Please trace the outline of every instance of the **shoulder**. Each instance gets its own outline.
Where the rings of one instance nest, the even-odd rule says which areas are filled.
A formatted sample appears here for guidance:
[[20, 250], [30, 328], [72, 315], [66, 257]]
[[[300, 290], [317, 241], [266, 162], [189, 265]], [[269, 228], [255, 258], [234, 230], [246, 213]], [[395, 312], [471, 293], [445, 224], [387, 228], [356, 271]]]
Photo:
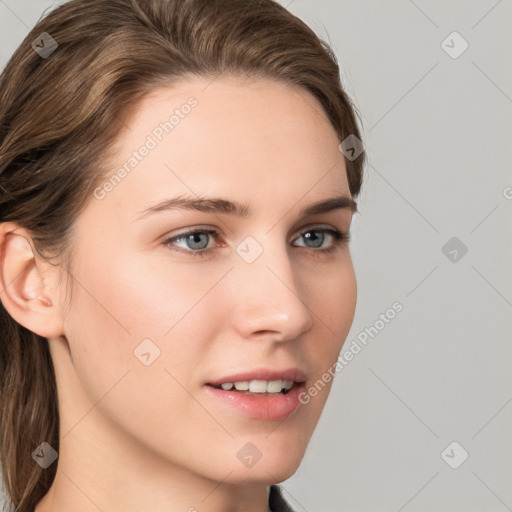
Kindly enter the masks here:
[[286, 502], [282, 494], [282, 491], [279, 485], [271, 485], [269, 495], [269, 507], [272, 512], [294, 512], [290, 505]]

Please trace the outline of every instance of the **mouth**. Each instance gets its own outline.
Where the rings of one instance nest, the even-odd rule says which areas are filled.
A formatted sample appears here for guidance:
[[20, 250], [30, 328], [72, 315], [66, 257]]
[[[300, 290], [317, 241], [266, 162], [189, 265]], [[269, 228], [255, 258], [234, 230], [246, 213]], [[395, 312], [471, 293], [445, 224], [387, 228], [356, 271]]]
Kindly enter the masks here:
[[216, 403], [229, 408], [248, 418], [269, 421], [281, 420], [295, 412], [301, 404], [300, 394], [305, 388], [305, 374], [299, 370], [295, 369], [283, 371], [273, 371], [264, 369], [221, 378], [205, 384], [204, 389]]

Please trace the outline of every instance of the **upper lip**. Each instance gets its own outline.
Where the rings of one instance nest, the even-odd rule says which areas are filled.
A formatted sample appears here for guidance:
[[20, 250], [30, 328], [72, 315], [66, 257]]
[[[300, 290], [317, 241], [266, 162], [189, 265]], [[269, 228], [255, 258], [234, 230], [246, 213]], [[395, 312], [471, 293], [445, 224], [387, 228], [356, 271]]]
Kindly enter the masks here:
[[305, 373], [301, 370], [297, 368], [291, 368], [279, 370], [280, 369], [261, 368], [230, 375], [209, 381], [208, 384], [215, 386], [218, 386], [224, 383], [230, 383], [257, 380], [264, 380], [268, 381], [277, 380], [291, 380], [300, 383], [305, 382], [306, 378]]

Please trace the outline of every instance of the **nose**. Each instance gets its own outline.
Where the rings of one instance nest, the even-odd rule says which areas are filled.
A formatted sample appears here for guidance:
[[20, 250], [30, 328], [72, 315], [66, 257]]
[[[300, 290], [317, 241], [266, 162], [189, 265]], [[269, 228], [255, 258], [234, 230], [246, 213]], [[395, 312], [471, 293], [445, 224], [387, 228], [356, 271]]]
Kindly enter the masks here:
[[312, 328], [314, 314], [307, 303], [307, 289], [301, 285], [297, 271], [293, 267], [285, 248], [281, 251], [274, 251], [272, 255], [266, 249], [256, 261], [249, 263], [239, 260], [231, 277], [237, 281], [232, 290], [233, 294], [231, 299], [235, 305], [232, 320], [234, 327], [242, 337], [247, 339], [267, 337], [275, 341], [286, 341], [295, 339]]

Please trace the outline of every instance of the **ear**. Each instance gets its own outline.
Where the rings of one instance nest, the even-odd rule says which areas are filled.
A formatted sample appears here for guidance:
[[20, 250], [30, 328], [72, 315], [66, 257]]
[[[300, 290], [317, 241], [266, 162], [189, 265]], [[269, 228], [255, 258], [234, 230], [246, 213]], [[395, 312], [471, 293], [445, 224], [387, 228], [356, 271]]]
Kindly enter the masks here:
[[30, 235], [26, 229], [13, 222], [5, 222], [0, 224], [0, 299], [10, 316], [20, 324], [38, 335], [48, 338], [64, 335], [62, 318], [60, 313], [57, 294], [59, 283], [59, 267], [49, 263], [36, 252]]

